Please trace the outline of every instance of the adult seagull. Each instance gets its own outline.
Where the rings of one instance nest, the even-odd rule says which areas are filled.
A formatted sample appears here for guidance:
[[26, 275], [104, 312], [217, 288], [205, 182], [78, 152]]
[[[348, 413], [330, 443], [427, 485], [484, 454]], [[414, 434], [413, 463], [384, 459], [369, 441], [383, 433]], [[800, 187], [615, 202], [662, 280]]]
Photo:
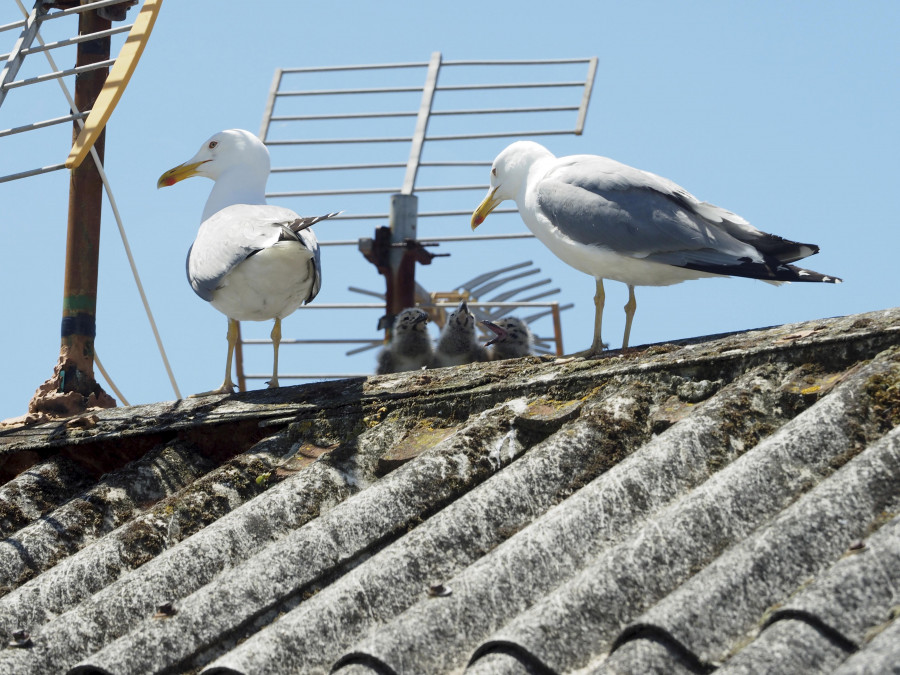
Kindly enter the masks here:
[[634, 287], [640, 285], [662, 286], [705, 277], [742, 276], [779, 284], [786, 281], [841, 283], [841, 279], [788, 264], [819, 252], [818, 246], [791, 241], [758, 230], [736, 214], [706, 202], [702, 202], [670, 180], [597, 155], [576, 155], [557, 158], [539, 143], [518, 140], [501, 152], [492, 163], [489, 192], [473, 213], [471, 224], [473, 231], [504, 200], [513, 199], [524, 222], [537, 238], [564, 262], [596, 279], [594, 338], [588, 356], [602, 351], [601, 326], [604, 301], [603, 278], [609, 278], [629, 285], [623, 348], [627, 348], [636, 305]]
[[187, 257], [187, 276], [192, 288], [199, 296], [228, 317], [228, 345], [225, 378], [221, 387], [205, 394], [234, 392], [231, 371], [233, 354], [238, 335], [238, 321], [259, 321], [275, 319], [271, 337], [274, 347], [273, 375], [267, 386], [278, 387], [278, 354], [281, 337], [281, 320], [315, 297], [321, 286], [321, 267], [319, 246], [310, 226], [337, 213], [314, 217], [301, 217], [290, 209], [266, 204], [265, 188], [270, 170], [270, 158], [267, 148], [253, 133], [244, 130], [232, 129], [215, 134], [205, 142], [193, 158], [162, 174], [157, 183], [158, 189], [196, 175], [211, 178], [215, 182], [203, 211], [199, 231]]

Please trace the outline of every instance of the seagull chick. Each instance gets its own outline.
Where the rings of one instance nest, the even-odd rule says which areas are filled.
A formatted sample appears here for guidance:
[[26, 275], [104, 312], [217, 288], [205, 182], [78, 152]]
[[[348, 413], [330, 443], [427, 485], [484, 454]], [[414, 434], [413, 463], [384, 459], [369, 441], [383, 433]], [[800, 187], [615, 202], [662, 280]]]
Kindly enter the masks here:
[[485, 344], [485, 347], [492, 347], [489, 354], [491, 360], [501, 360], [517, 358], [529, 355], [534, 341], [533, 336], [526, 322], [515, 317], [505, 317], [493, 322], [485, 320], [480, 323], [495, 333], [495, 337]]
[[477, 341], [475, 333], [475, 316], [469, 310], [465, 301], [462, 301], [454, 312], [450, 313], [436, 346], [432, 367], [445, 367], [489, 360], [487, 350]]
[[407, 308], [400, 312], [394, 320], [390, 343], [383, 348], [378, 356], [376, 374], [385, 374], [416, 370], [428, 366], [433, 358], [433, 345], [427, 329], [428, 316], [426, 312], [417, 308]]
[[514, 199], [523, 222], [545, 246], [566, 263], [596, 279], [594, 339], [588, 355], [601, 352], [601, 320], [605, 296], [602, 281], [606, 277], [629, 285], [623, 348], [627, 348], [636, 304], [633, 287], [640, 285], [662, 286], [705, 277], [740, 276], [778, 284], [788, 281], [840, 283], [840, 279], [788, 264], [819, 252], [818, 245], [797, 243], [756, 229], [738, 215], [698, 199], [668, 179], [596, 155], [576, 155], [559, 158], [538, 143], [519, 140], [502, 151], [492, 164], [489, 192], [473, 214], [471, 225], [474, 230], [503, 200]]
[[321, 287], [321, 266], [319, 249], [315, 235], [309, 228], [314, 223], [339, 214], [303, 218], [290, 209], [266, 204], [265, 189], [270, 169], [269, 151], [255, 135], [245, 130], [231, 129], [216, 134], [207, 140], [192, 159], [164, 173], [158, 180], [157, 187], [169, 186], [192, 176], [204, 176], [215, 182], [202, 214], [200, 228], [187, 257], [187, 275], [192, 288], [199, 296], [228, 317], [226, 375], [222, 385], [208, 394], [234, 392], [230, 369], [240, 320], [275, 320], [271, 336], [274, 346], [273, 375], [268, 384], [270, 388], [278, 386], [278, 353], [281, 336], [281, 320], [315, 297]]

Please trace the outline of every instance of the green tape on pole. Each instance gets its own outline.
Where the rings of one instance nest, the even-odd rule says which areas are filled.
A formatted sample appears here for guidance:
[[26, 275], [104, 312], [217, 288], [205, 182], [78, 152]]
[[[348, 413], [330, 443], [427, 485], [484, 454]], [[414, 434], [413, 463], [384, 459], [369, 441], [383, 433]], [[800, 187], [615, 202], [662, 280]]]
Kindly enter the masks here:
[[63, 313], [86, 312], [95, 313], [96, 309], [96, 297], [87, 295], [64, 296], [63, 303]]

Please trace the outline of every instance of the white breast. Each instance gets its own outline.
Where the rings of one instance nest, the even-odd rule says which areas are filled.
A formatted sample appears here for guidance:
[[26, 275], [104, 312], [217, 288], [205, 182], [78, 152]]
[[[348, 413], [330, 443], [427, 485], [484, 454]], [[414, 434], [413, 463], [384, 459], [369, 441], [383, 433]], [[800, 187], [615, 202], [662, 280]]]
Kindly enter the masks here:
[[303, 304], [309, 296], [314, 280], [308, 261], [312, 258], [312, 253], [298, 242], [282, 241], [249, 257], [224, 277], [221, 285], [214, 293], [211, 303], [215, 308], [229, 317], [241, 321], [250, 320], [259, 321], [286, 317]]

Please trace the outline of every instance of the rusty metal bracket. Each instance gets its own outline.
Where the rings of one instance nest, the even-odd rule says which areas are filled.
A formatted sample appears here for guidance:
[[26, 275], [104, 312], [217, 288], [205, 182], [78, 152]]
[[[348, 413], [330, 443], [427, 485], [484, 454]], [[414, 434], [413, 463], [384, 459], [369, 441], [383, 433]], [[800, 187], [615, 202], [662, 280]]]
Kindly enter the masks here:
[[[423, 242], [409, 237], [400, 242], [391, 242], [392, 230], [388, 227], [382, 226], [375, 229], [375, 238], [361, 238], [358, 242], [358, 248], [365, 258], [377, 268], [379, 273], [386, 278], [386, 299], [396, 299], [393, 303], [389, 301], [386, 307], [386, 314], [379, 319], [378, 328], [389, 332], [396, 314], [403, 309], [415, 305], [414, 291], [415, 283], [415, 263], [429, 265], [435, 257], [449, 257], [449, 253], [431, 253], [427, 248], [439, 246], [437, 242]], [[395, 273], [392, 267], [390, 252], [399, 249], [404, 249]]]

